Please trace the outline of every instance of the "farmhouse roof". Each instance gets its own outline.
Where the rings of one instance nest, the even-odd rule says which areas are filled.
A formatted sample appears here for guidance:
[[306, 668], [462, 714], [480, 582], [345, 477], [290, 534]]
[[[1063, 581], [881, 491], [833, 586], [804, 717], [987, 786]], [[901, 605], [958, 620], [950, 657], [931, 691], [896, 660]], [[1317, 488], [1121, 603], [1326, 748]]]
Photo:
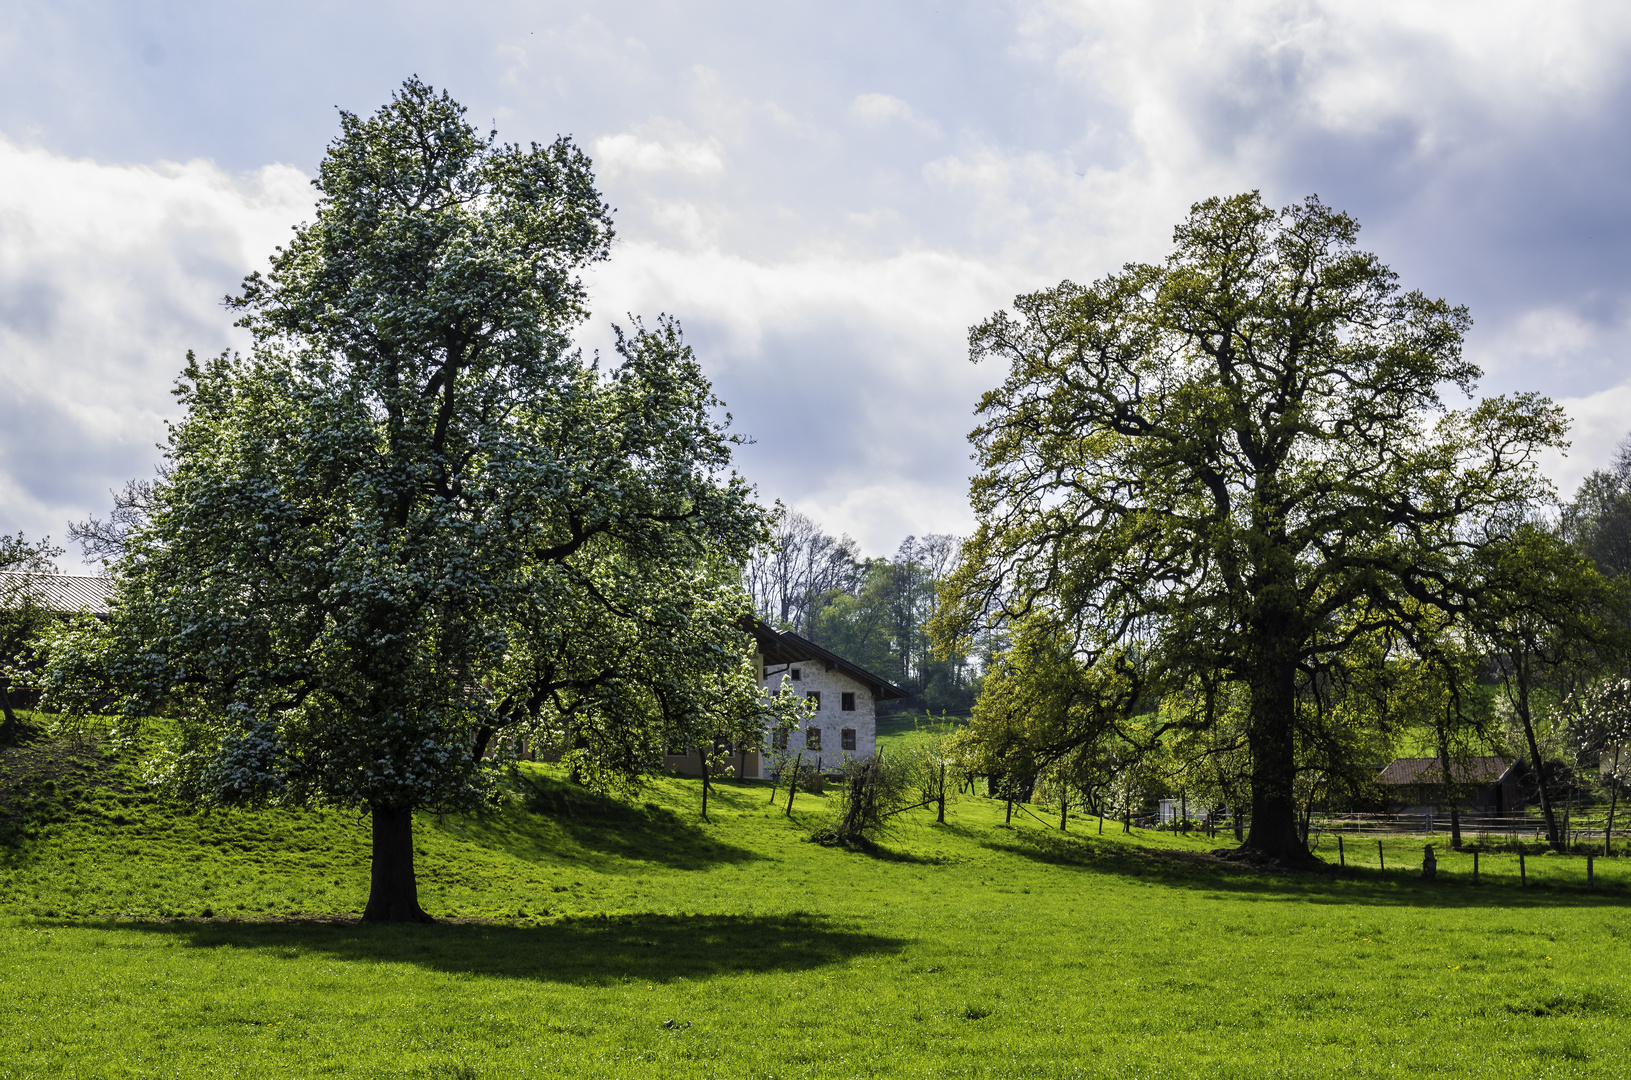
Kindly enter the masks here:
[[[1378, 777], [1378, 783], [1394, 785], [1434, 784], [1442, 783], [1442, 771], [1439, 759], [1434, 757], [1413, 757], [1409, 758], [1397, 758], [1386, 767]], [[1451, 760], [1451, 771], [1453, 782], [1461, 784], [1488, 784], [1500, 782], [1512, 766], [1511, 762], [1497, 756], [1479, 756], [1465, 759]]]
[[837, 670], [867, 687], [877, 701], [909, 697], [907, 691], [797, 634], [790, 631], [779, 631], [762, 621], [754, 618], [751, 629], [766, 664], [800, 662], [822, 663], [828, 671]]
[[67, 613], [85, 612], [106, 615], [113, 586], [112, 578], [100, 576], [84, 576], [57, 574], [35, 574], [29, 575], [0, 572], [0, 595], [27, 592], [43, 607]]

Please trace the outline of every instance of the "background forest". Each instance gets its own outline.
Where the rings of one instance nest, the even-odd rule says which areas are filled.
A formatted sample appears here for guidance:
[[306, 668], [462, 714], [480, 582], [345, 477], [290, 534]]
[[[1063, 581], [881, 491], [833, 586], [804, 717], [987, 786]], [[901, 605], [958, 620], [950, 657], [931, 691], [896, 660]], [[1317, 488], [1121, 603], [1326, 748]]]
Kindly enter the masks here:
[[920, 711], [966, 714], [979, 692], [979, 673], [991, 658], [994, 642], [988, 636], [977, 639], [975, 651], [936, 656], [926, 628], [938, 609], [939, 590], [961, 556], [961, 538], [945, 534], [906, 537], [892, 557], [865, 558], [849, 535], [834, 537], [803, 512], [784, 511], [776, 526], [772, 544], [756, 552], [743, 576], [759, 617], [779, 629], [795, 632], [910, 691], [907, 699], [878, 703], [879, 714]]

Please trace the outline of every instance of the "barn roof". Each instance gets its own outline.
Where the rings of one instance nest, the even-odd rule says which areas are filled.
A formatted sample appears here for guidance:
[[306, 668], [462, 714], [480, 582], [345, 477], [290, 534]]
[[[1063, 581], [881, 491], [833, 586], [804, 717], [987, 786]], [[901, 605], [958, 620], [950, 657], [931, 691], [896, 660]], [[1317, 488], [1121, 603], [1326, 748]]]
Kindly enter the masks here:
[[111, 578], [99, 576], [84, 576], [57, 574], [37, 574], [29, 575], [0, 572], [0, 596], [13, 595], [24, 592], [30, 594], [40, 606], [67, 613], [87, 612], [94, 614], [106, 614], [113, 583]]
[[[1442, 772], [1439, 759], [1435, 757], [1413, 757], [1409, 758], [1397, 758], [1386, 767], [1378, 777], [1378, 783], [1394, 785], [1437, 784], [1442, 782]], [[1488, 784], [1500, 781], [1513, 764], [1499, 756], [1478, 756], [1473, 758], [1453, 759], [1451, 763], [1453, 782], [1461, 784]]]
[[909, 692], [795, 633], [777, 630], [760, 620], [754, 618], [751, 632], [766, 663], [782, 664], [794, 662], [822, 663], [828, 671], [837, 670], [867, 687], [877, 701], [909, 697]]

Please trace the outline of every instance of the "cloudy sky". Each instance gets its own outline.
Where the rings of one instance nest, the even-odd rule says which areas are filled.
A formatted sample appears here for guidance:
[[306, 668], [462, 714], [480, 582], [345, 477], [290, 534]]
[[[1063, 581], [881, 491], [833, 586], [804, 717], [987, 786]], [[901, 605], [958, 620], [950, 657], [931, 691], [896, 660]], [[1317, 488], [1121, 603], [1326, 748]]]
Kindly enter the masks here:
[[446, 89], [510, 141], [568, 134], [589, 151], [618, 220], [619, 243], [591, 280], [596, 318], [583, 337], [594, 348], [625, 313], [677, 315], [742, 430], [758, 439], [740, 461], [760, 489], [884, 555], [908, 533], [966, 530], [967, 435], [976, 398], [1000, 373], [966, 361], [966, 330], [1019, 292], [1163, 256], [1174, 225], [1196, 199], [1258, 188], [1275, 204], [1315, 193], [1364, 223], [1363, 242], [1401, 273], [1404, 284], [1471, 306], [1483, 393], [1537, 390], [1565, 402], [1576, 420], [1574, 451], [1548, 466], [1565, 494], [1631, 429], [1631, 169], [1631, 8], [1603, 3], [1076, 2], [566, 3], [191, 3], [0, 0], [0, 531], [63, 537], [66, 522], [107, 508], [110, 488], [151, 473], [184, 351], [215, 352], [236, 342], [219, 300], [311, 211], [310, 176], [337, 127], [336, 108], [372, 113], [410, 73]]

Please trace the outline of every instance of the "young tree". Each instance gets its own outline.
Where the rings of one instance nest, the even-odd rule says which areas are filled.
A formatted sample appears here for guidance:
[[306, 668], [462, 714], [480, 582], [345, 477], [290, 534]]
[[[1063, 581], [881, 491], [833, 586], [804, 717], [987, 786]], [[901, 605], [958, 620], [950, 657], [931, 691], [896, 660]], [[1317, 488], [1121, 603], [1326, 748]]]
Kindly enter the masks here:
[[1535, 776], [1537, 796], [1551, 845], [1561, 851], [1568, 840], [1557, 818], [1554, 802], [1560, 779], [1552, 774], [1569, 770], [1545, 744], [1540, 728], [1545, 712], [1568, 695], [1557, 690], [1561, 677], [1601, 667], [1603, 654], [1623, 652], [1623, 600], [1586, 557], [1545, 521], [1520, 520], [1502, 525], [1478, 550], [1472, 584], [1471, 622], [1487, 652], [1495, 658], [1503, 694], [1524, 741]]
[[0, 742], [15, 738], [17, 723], [11, 695], [19, 682], [27, 679], [26, 671], [33, 659], [34, 647], [53, 615], [49, 603], [47, 578], [57, 573], [54, 558], [63, 553], [46, 539], [30, 544], [20, 531], [16, 536], [0, 535], [0, 715]]
[[914, 783], [914, 768], [909, 760], [879, 753], [866, 758], [845, 758], [840, 767], [839, 791], [840, 803], [836, 821], [816, 838], [822, 842], [844, 844], [870, 842], [887, 829], [890, 819], [901, 813], [933, 805], [933, 800]]
[[1621, 790], [1631, 778], [1631, 680], [1623, 678], [1608, 678], [1597, 681], [1568, 703], [1572, 714], [1576, 748], [1587, 771], [1594, 772], [1610, 791], [1610, 803], [1605, 832], [1604, 856], [1612, 852], [1612, 835]]
[[921, 740], [906, 753], [907, 766], [922, 805], [936, 807], [937, 824], [945, 824], [946, 806], [950, 792], [950, 784], [956, 780], [957, 755], [951, 746], [949, 736], [942, 733]]
[[1017, 314], [999, 313], [970, 332], [971, 358], [1006, 362], [1007, 379], [980, 401], [981, 424], [971, 436], [981, 467], [970, 489], [977, 522], [935, 627], [942, 642], [962, 641], [977, 628], [1043, 612], [1071, 635], [1078, 661], [1089, 668], [1136, 645], [1159, 682], [1218, 672], [1247, 692], [1252, 812], [1244, 850], [1288, 862], [1309, 859], [1299, 834], [1296, 793], [1299, 711], [1354, 632], [1400, 618], [1406, 598], [1436, 603], [1454, 588], [1447, 572], [1467, 543], [1464, 522], [1494, 509], [1528, 505], [1548, 490], [1535, 465], [1539, 450], [1560, 443], [1566, 423], [1558, 407], [1536, 396], [1486, 400], [1466, 411], [1445, 411], [1439, 389], [1449, 384], [1470, 393], [1479, 370], [1460, 355], [1467, 311], [1399, 288], [1392, 270], [1356, 247], [1358, 223], [1312, 199], [1274, 212], [1253, 194], [1199, 202], [1175, 232], [1175, 250], [1163, 264], [1134, 264], [1085, 288], [1069, 282], [1016, 299]]
[[713, 418], [719, 405], [672, 321], [617, 337], [617, 362], [605, 371], [571, 349], [569, 334], [586, 313], [580, 269], [606, 256], [612, 228], [584, 155], [567, 141], [523, 147], [480, 136], [449, 97], [410, 79], [372, 119], [346, 113], [319, 171], [317, 213], [231, 303], [255, 338], [252, 356], [189, 362], [176, 388], [185, 417], [171, 428], [165, 468], [150, 490], [146, 515], [118, 538], [117, 593], [107, 634], [81, 651], [100, 651], [128, 719], [168, 709], [180, 717], [180, 736], [162, 765], [162, 780], [201, 804], [323, 803], [367, 809], [374, 825], [372, 884], [365, 921], [423, 921], [413, 868], [412, 811], [472, 808], [490, 793], [495, 771], [487, 752], [499, 735], [555, 743], [584, 782], [606, 788], [654, 766], [665, 745], [697, 741], [721, 715], [739, 718], [763, 702], [751, 670], [740, 566], [767, 534], [765, 515], [729, 467], [732, 439]]

